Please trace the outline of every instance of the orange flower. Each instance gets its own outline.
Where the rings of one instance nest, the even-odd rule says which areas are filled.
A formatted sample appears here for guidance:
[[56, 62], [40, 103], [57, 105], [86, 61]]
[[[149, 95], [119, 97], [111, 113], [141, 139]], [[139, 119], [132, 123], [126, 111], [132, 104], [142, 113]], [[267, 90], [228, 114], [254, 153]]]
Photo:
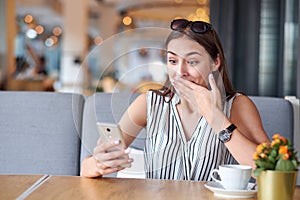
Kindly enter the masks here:
[[256, 148], [256, 152], [258, 153], [261, 153], [264, 147], [264, 143], [259, 144]]
[[287, 139], [281, 136], [280, 135], [280, 139], [285, 145], [287, 143]]
[[273, 138], [273, 140], [279, 139], [280, 135], [277, 133], [275, 134], [274, 134], [272, 138]]
[[259, 158], [259, 156], [257, 152], [256, 151], [253, 155], [254, 160], [258, 160]]
[[272, 147], [276, 145], [277, 143], [274, 139], [271, 143], [271, 145]]
[[[259, 176], [262, 170], [268, 170], [291, 171], [296, 171], [300, 163], [297, 158], [296, 156], [296, 152], [293, 146], [288, 139], [284, 137], [277, 133], [275, 134], [274, 134], [272, 138], [273, 140], [269, 142], [265, 142], [260, 144], [256, 146], [256, 151], [253, 155], [253, 159], [256, 165], [256, 169], [253, 172], [255, 176]], [[286, 162], [282, 162], [282, 160], [288, 161]], [[292, 162], [287, 162], [290, 161]], [[288, 163], [290, 164], [285, 164]]]
[[289, 158], [289, 154], [287, 153], [283, 155], [283, 159], [286, 160], [290, 159]]
[[281, 140], [279, 138], [275, 138], [271, 143], [271, 147], [273, 147], [277, 144], [281, 143]]
[[265, 153], [261, 153], [260, 156], [262, 158], [267, 158], [268, 157]]
[[286, 145], [284, 146], [280, 146], [279, 149], [279, 154], [287, 154], [288, 152], [288, 146]]

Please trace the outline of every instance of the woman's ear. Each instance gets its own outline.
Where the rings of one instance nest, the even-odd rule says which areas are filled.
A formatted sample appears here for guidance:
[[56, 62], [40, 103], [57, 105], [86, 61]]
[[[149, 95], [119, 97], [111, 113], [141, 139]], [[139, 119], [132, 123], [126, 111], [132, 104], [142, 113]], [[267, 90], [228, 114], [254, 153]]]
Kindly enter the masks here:
[[219, 69], [219, 68], [221, 64], [220, 58], [220, 54], [217, 54], [217, 56], [215, 60], [213, 62], [213, 69], [211, 70], [216, 71]]

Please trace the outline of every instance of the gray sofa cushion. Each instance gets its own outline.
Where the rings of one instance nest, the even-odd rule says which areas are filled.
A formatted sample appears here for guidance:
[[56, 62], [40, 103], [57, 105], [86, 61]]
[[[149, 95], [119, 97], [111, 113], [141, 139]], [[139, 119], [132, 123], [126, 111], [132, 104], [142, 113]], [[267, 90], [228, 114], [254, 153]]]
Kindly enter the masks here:
[[293, 113], [293, 109], [292, 104], [288, 101], [282, 98], [271, 97], [251, 96], [250, 97], [253, 101], [257, 107], [260, 113], [265, 131], [266, 131], [270, 139], [272, 139], [272, 136], [276, 133], [278, 133], [283, 136], [287, 138], [292, 142], [293, 142], [293, 131], [294, 126]]
[[83, 96], [75, 94], [44, 92], [0, 92], [0, 125], [1, 129], [0, 136], [0, 174], [40, 174], [63, 175], [79, 175], [80, 144], [80, 139], [82, 116], [84, 101]]
[[[96, 93], [93, 95], [86, 98], [83, 116], [82, 142], [81, 161], [86, 157], [92, 153], [97, 141], [99, 137], [99, 134], [97, 130], [96, 123], [97, 121], [101, 122], [118, 123], [123, 114], [126, 110], [130, 104], [139, 94], [128, 91], [117, 93]], [[145, 130], [143, 129], [141, 132], [131, 145], [130, 147], [137, 149], [143, 149], [144, 145]]]

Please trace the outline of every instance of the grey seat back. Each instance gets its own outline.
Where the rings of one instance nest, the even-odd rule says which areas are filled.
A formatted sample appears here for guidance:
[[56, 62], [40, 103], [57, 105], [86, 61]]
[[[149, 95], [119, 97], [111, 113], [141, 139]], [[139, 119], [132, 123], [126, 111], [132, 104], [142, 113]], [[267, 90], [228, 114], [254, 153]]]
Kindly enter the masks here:
[[[83, 116], [82, 142], [81, 161], [87, 156], [92, 154], [94, 148], [99, 137], [99, 134], [97, 130], [96, 123], [97, 121], [102, 122], [114, 123], [118, 123], [123, 114], [126, 110], [130, 104], [139, 94], [135, 93], [132, 93], [128, 91], [117, 93], [104, 93], [100, 92], [86, 98]], [[143, 149], [144, 145], [144, 140], [145, 130], [142, 130], [138, 137], [134, 141], [130, 146], [137, 149]]]
[[[138, 95], [137, 93], [123, 92], [121, 93], [96, 93], [86, 99], [84, 112], [83, 115], [83, 145], [85, 150], [82, 154], [82, 159], [93, 151], [93, 149], [99, 136], [96, 127], [96, 121], [118, 123], [122, 115], [130, 104]], [[263, 125], [270, 139], [275, 133], [279, 133], [283, 136], [288, 137], [292, 143], [293, 141], [293, 108], [290, 102], [282, 98], [255, 96], [249, 96], [257, 107], [262, 119]], [[144, 142], [143, 141], [145, 134], [144, 129], [139, 135], [132, 145], [134, 148], [143, 149]]]
[[[97, 121], [116, 123], [118, 123], [122, 115], [130, 104], [139, 94], [133, 94], [129, 92], [123, 92], [121, 93], [96, 93], [92, 96], [86, 98], [83, 116], [82, 144], [81, 155], [81, 162], [86, 157], [92, 153], [97, 141], [99, 137], [96, 126]], [[276, 132], [288, 138], [293, 142], [293, 109], [290, 102], [281, 98], [267, 97], [251, 96], [251, 98], [259, 110], [263, 123], [263, 125], [270, 139]], [[145, 130], [142, 130], [131, 146], [140, 150], [144, 148]]]
[[288, 101], [282, 98], [271, 97], [251, 96], [250, 97], [253, 101], [257, 107], [260, 113], [265, 131], [266, 131], [270, 139], [272, 139], [272, 136], [276, 133], [278, 133], [283, 136], [287, 138], [293, 143], [293, 139], [294, 133], [293, 135], [294, 126], [293, 113], [293, 109], [292, 104]]
[[84, 101], [83, 96], [76, 94], [45, 92], [0, 92], [0, 148], [0, 174], [40, 174], [63, 175], [79, 175], [80, 145], [80, 139], [82, 116]]

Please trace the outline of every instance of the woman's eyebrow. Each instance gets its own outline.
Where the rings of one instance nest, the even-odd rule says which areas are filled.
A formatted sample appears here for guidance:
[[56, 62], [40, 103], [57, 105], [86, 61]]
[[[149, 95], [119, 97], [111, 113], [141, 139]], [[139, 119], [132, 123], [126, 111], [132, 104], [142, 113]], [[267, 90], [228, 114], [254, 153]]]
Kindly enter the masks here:
[[189, 52], [191, 53], [187, 53], [186, 56], [190, 56], [196, 54], [201, 56], [202, 55], [198, 52]]
[[[201, 56], [202, 55], [198, 52], [190, 52], [186, 54], [185, 57], [190, 56], [196, 54]], [[173, 55], [177, 56], [177, 54], [171, 51], [167, 51], [167, 53], [169, 53]]]
[[169, 53], [173, 55], [177, 55], [177, 54], [171, 51], [167, 51], [167, 53]]

